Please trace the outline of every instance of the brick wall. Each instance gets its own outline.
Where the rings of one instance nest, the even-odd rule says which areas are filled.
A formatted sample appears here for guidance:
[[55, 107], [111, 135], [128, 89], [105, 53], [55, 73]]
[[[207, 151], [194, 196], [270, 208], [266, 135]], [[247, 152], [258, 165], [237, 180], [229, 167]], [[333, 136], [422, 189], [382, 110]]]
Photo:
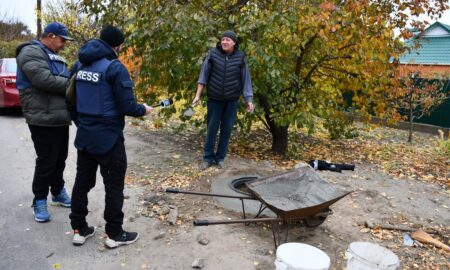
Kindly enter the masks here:
[[450, 74], [450, 65], [424, 65], [400, 64], [399, 66], [400, 76], [407, 76], [411, 73], [414, 73], [419, 72], [421, 78], [434, 78], [437, 76], [435, 75], [440, 75], [448, 77]]

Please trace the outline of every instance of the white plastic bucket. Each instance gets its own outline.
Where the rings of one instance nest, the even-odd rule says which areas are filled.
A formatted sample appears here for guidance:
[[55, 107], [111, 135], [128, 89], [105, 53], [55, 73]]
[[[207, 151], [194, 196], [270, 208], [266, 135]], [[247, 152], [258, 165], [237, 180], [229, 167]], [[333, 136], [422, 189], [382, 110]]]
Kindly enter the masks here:
[[328, 270], [330, 265], [330, 259], [326, 253], [319, 249], [315, 247], [306, 244], [298, 243], [286, 243], [279, 246], [276, 251], [276, 258], [275, 262], [276, 270]]
[[347, 262], [347, 270], [395, 270], [399, 265], [399, 260], [396, 254], [391, 251], [390, 250], [376, 244], [368, 242], [352, 242], [349, 246], [346, 252]]

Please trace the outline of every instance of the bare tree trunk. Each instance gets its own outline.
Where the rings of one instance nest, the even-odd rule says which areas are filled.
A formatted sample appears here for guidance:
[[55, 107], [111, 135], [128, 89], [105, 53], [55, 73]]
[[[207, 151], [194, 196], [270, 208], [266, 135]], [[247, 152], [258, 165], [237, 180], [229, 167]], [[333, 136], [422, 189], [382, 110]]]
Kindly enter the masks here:
[[408, 143], [412, 143], [413, 137], [413, 106], [412, 102], [413, 103], [412, 99], [410, 99], [409, 106], [409, 130]]
[[273, 130], [272, 135], [272, 151], [277, 154], [281, 155], [285, 155], [287, 150], [288, 142], [288, 127], [286, 126], [273, 126], [272, 129]]
[[287, 150], [288, 142], [288, 131], [289, 125], [283, 126], [276, 124], [274, 120], [270, 116], [270, 105], [266, 97], [258, 94], [258, 98], [260, 103], [264, 109], [265, 114], [265, 118], [267, 126], [272, 135], [272, 151], [277, 154], [281, 155], [285, 155]]
[[42, 12], [41, 5], [41, 0], [37, 0], [37, 31], [37, 37], [35, 38], [39, 39], [42, 33], [41, 16], [42, 15], [41, 10]]
[[409, 131], [408, 142], [411, 143], [412, 143], [413, 137], [412, 139], [413, 131], [413, 117], [412, 108], [410, 108], [409, 115]]

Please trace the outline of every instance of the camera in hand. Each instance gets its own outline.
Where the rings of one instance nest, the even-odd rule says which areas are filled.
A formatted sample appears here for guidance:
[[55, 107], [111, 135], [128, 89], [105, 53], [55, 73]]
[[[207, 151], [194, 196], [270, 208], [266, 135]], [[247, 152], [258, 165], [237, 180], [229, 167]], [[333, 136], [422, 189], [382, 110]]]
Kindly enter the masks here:
[[173, 100], [171, 98], [167, 99], [162, 100], [158, 103], [152, 106], [155, 107], [161, 106], [163, 108], [168, 107], [173, 104]]

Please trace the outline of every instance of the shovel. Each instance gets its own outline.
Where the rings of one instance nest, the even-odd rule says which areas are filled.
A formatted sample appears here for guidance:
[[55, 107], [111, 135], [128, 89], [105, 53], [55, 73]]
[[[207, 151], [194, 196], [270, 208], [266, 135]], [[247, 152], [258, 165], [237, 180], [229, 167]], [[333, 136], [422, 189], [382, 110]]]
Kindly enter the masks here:
[[192, 117], [195, 113], [195, 112], [192, 106], [188, 107], [183, 113], [183, 116], [188, 118]]
[[414, 232], [411, 235], [412, 238], [419, 241], [423, 243], [429, 243], [435, 245], [435, 246], [443, 249], [448, 252], [450, 252], [450, 247], [447, 245], [438, 240], [434, 239], [431, 235], [422, 230], [418, 230]]

